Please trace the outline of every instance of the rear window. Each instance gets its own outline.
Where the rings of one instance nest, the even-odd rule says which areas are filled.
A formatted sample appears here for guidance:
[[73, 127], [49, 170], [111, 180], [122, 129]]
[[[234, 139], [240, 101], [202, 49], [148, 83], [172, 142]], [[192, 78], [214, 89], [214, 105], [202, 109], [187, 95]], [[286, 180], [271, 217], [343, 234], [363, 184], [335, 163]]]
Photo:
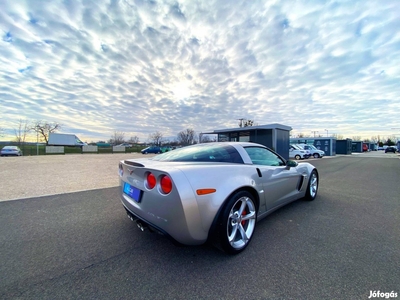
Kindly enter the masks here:
[[153, 158], [153, 160], [162, 161], [169, 161], [192, 162], [214, 162], [237, 163], [244, 163], [240, 155], [234, 147], [229, 145], [214, 145], [198, 144], [200, 145], [190, 146], [173, 150], [157, 156]]

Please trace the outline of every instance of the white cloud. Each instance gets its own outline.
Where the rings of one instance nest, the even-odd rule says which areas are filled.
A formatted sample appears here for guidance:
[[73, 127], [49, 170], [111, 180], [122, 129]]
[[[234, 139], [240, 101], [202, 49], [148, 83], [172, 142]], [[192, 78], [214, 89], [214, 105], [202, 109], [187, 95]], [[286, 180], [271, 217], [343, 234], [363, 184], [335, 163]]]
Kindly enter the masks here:
[[160, 131], [166, 136], [176, 136], [179, 131], [190, 127], [198, 132], [237, 126], [237, 118], [254, 119], [257, 124], [281, 123], [293, 127], [295, 133], [309, 133], [316, 130], [350, 136], [392, 135], [390, 128], [398, 127], [399, 95], [399, 61], [400, 41], [398, 12], [400, 5], [397, 1], [285, 1], [246, 1], [231, 3], [224, 1], [50, 1], [45, 5], [40, 1], [7, 1], [0, 9], [0, 94], [1, 126], [11, 131], [17, 119], [43, 119], [64, 123], [64, 130], [80, 133], [85, 140], [108, 139], [115, 130], [126, 132], [128, 136], [138, 135], [143, 142], [151, 132]]

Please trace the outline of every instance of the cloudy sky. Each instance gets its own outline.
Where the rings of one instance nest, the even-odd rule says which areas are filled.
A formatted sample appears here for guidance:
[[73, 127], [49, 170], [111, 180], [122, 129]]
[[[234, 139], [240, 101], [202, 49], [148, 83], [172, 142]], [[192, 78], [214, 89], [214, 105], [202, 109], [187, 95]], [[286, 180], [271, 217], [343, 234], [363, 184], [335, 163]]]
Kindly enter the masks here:
[[18, 120], [43, 120], [62, 123], [64, 133], [74, 133], [86, 141], [109, 139], [115, 131], [124, 132], [126, 138], [137, 136], [144, 142], [152, 132], [160, 131], [165, 137], [176, 137], [180, 131], [190, 128], [198, 133], [218, 129], [238, 127], [238, 118], [252, 119], [259, 125], [278, 123], [292, 127], [294, 136], [298, 134], [313, 135], [313, 130], [323, 135], [338, 134], [345, 137], [360, 136], [367, 138], [400, 134], [400, 0], [327, 1], [319, 0], [242, 1], [210, 0], [167, 1], [125, 0], [0, 0], [0, 128], [3, 128], [3, 140], [14, 133]]

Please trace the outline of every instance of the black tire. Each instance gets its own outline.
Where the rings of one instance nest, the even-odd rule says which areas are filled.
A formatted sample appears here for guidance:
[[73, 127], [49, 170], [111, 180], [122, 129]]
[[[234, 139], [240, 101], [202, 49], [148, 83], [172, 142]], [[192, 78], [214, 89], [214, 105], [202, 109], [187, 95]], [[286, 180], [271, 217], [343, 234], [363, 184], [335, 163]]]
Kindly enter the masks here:
[[317, 153], [316, 153], [312, 156], [315, 158], [320, 158], [320, 155]]
[[295, 155], [295, 157], [293, 157], [297, 160], [300, 160], [301, 158], [301, 156], [299, 155]]
[[316, 170], [313, 170], [310, 175], [306, 193], [304, 199], [308, 201], [312, 201], [316, 198], [318, 190], [319, 182], [319, 178], [318, 174]]
[[231, 196], [222, 210], [217, 225], [215, 238], [217, 243], [217, 247], [230, 254], [237, 254], [241, 252], [249, 245], [255, 230], [257, 219], [257, 206], [252, 194], [246, 191], [239, 191]]

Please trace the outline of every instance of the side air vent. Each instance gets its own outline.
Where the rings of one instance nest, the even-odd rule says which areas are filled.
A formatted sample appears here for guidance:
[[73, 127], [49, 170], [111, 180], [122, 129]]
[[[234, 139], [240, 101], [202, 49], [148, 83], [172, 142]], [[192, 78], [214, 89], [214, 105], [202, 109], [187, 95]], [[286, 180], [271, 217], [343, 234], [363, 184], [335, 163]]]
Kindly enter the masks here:
[[304, 180], [304, 176], [300, 176], [297, 188], [298, 191], [300, 191], [302, 187]]
[[124, 162], [125, 164], [137, 167], [143, 167], [145, 166], [139, 163], [126, 160]]
[[262, 177], [262, 174], [259, 168], [256, 168], [257, 172], [259, 177]]

